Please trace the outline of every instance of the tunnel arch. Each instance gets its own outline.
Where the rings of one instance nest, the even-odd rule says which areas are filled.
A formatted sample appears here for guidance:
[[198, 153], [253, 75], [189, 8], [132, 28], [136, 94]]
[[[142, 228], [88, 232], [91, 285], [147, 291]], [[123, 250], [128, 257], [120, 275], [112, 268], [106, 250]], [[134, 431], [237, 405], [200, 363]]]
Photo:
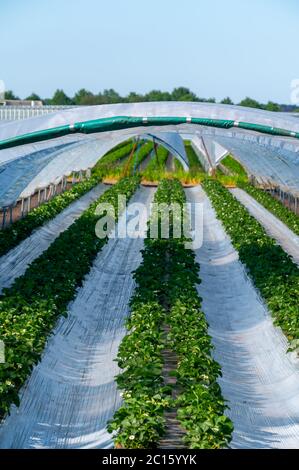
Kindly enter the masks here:
[[[144, 134], [157, 135], [164, 133], [175, 133], [181, 136], [189, 135], [193, 138], [205, 138], [231, 152], [235, 149], [237, 158], [248, 160], [248, 154], [254, 147], [252, 171], [265, 171], [271, 173], [271, 165], [273, 165], [274, 178], [281, 173], [281, 161], [285, 163], [286, 178], [280, 175], [283, 183], [299, 188], [299, 178], [298, 174], [299, 164], [299, 119], [285, 114], [234, 106], [209, 103], [165, 102], [154, 103], [136, 103], [81, 107], [63, 110], [55, 113], [22, 121], [12, 122], [0, 126], [0, 178], [4, 176], [3, 168], [10, 162], [10, 174], [14, 175], [14, 165], [21, 167], [20, 161], [35, 153], [36, 157], [33, 161], [30, 172], [24, 161], [24, 178], [33, 190], [37, 175], [36, 170], [39, 160], [38, 153], [62, 145], [69, 145], [62, 151], [57, 154], [53, 151], [53, 159], [48, 163], [53, 171], [53, 178], [58, 178], [66, 168], [60, 163], [67, 162], [68, 170], [88, 165], [119, 143], [124, 140]], [[261, 157], [259, 163], [258, 148], [266, 149], [265, 156]], [[11, 196], [16, 197], [17, 192], [8, 187]], [[216, 158], [210, 155], [211, 164], [217, 164]], [[178, 159], [183, 158], [184, 168], [186, 164], [182, 155], [178, 155]], [[41, 171], [45, 173], [50, 169], [46, 167]], [[258, 167], [262, 162], [262, 168]]]

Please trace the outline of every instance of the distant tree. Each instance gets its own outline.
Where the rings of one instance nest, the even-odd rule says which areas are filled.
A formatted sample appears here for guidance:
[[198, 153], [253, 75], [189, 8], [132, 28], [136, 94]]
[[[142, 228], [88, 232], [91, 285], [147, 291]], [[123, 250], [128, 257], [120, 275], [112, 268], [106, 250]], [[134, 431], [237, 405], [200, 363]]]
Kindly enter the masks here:
[[80, 105], [88, 106], [95, 105], [103, 104], [103, 102], [101, 98], [97, 95], [92, 94], [88, 95], [87, 95], [81, 99]]
[[232, 105], [234, 104], [230, 97], [228, 97], [224, 98], [221, 102], [221, 104], [225, 104]]
[[35, 101], [39, 101], [41, 100], [40, 96], [33, 92], [32, 91], [31, 95], [30, 95], [26, 98], [25, 98], [26, 100]]
[[72, 104], [72, 100], [68, 97], [62, 89], [57, 89], [54, 94], [51, 100], [51, 104], [54, 105], [70, 105]]
[[268, 101], [268, 102], [265, 107], [266, 110], [270, 111], [277, 112], [281, 111], [281, 109], [280, 105], [271, 101]]
[[147, 101], [151, 102], [162, 101], [171, 101], [172, 96], [171, 95], [169, 92], [163, 92], [159, 90], [151, 90], [151, 91], [144, 95], [144, 100]]
[[177, 87], [179, 88], [175, 88], [172, 92], [171, 97], [173, 101], [198, 101], [198, 97], [191, 91], [188, 88], [184, 87]]
[[5, 91], [5, 92], [4, 96], [6, 100], [19, 100], [20, 98], [14, 94], [12, 90], [9, 90]]
[[121, 102], [122, 100], [121, 96], [113, 89], [105, 89], [102, 94], [103, 99], [104, 103], [108, 104], [117, 103]]
[[[127, 96], [123, 97], [112, 88], [104, 90], [96, 94], [84, 88], [79, 89], [71, 99], [61, 88], [56, 90], [52, 98], [48, 98], [42, 99], [43, 103], [47, 105], [69, 105], [73, 104], [78, 105], [97, 105], [127, 102], [131, 103], [140, 102], [175, 101], [197, 101], [212, 103], [216, 102], [215, 98], [205, 98], [199, 97], [187, 87], [176, 87], [171, 93], [164, 91], [154, 89], [143, 95], [135, 92], [130, 92]], [[262, 104], [248, 96], [239, 103], [240, 106], [263, 109], [271, 111], [279, 111], [298, 112], [295, 106], [287, 105], [280, 105], [274, 102], [270, 101], [266, 104]], [[5, 99], [10, 100], [20, 99], [11, 90], [5, 91]], [[40, 96], [33, 92], [25, 100], [41, 100]], [[223, 104], [234, 104], [230, 97], [226, 96], [221, 102]]]
[[125, 102], [143, 102], [144, 100], [144, 99], [143, 95], [138, 94], [134, 92], [130, 92], [124, 99]]
[[72, 100], [75, 105], [81, 105], [94, 104], [95, 99], [96, 99], [95, 95], [91, 92], [83, 88], [78, 91], [77, 91]]
[[264, 105], [263, 105], [257, 101], [249, 97], [244, 98], [239, 104], [241, 106], [255, 108], [264, 109]]

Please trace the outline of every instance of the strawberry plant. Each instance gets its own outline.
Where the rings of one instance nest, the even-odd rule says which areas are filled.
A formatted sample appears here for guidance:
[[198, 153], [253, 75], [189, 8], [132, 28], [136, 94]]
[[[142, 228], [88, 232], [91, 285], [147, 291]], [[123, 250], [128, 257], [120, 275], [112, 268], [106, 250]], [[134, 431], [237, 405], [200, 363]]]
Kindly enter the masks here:
[[[137, 286], [130, 304], [131, 312], [126, 324], [128, 333], [123, 339], [120, 345], [117, 358], [118, 365], [123, 370], [117, 377], [118, 386], [122, 392], [123, 404], [108, 424], [108, 430], [113, 433], [116, 445], [128, 448], [151, 448], [156, 446], [165, 432], [165, 411], [172, 407], [177, 408], [177, 414], [186, 432], [184, 439], [186, 446], [193, 448], [217, 448], [226, 446], [231, 437], [232, 423], [224, 414], [225, 406], [217, 380], [220, 374], [220, 366], [211, 357], [212, 347], [207, 324], [200, 307], [200, 302], [195, 285], [200, 282], [198, 276], [199, 267], [195, 261], [194, 253], [184, 247], [185, 237], [178, 238], [162, 239], [161, 235], [156, 239], [146, 238], [142, 263], [134, 274]], [[180, 393], [177, 399], [171, 398], [172, 387], [164, 384], [162, 376], [163, 362], [162, 351], [166, 348], [174, 350], [178, 357], [178, 366], [175, 372], [180, 388]], [[178, 203], [181, 207], [185, 201], [185, 195], [181, 185], [177, 180], [162, 180], [155, 195], [155, 203]], [[152, 213], [151, 221], [160, 224], [161, 214], [157, 211]], [[162, 330], [165, 324], [170, 325], [170, 331], [166, 337]], [[172, 214], [171, 221], [175, 220], [176, 215]]]
[[6, 253], [27, 237], [36, 229], [57, 215], [73, 202], [81, 197], [99, 183], [107, 170], [107, 164], [113, 162], [129, 154], [132, 148], [132, 142], [124, 146], [123, 145], [107, 153], [94, 168], [90, 179], [76, 184], [70, 189], [56, 196], [52, 199], [29, 212], [25, 217], [17, 221], [4, 230], [0, 231], [0, 257]]
[[253, 282], [266, 302], [269, 309], [274, 319], [275, 324], [281, 328], [291, 343], [291, 349], [297, 348], [299, 337], [299, 313], [298, 309], [299, 287], [299, 268], [275, 241], [269, 236], [261, 225], [233, 195], [217, 181], [205, 180], [203, 186], [211, 201], [218, 217], [222, 222], [235, 247], [239, 254], [240, 261], [245, 265]]
[[12, 403], [18, 404], [18, 392], [42, 354], [47, 339], [60, 315], [66, 315], [68, 303], [74, 299], [77, 289], [81, 284], [99, 250], [103, 247], [107, 240], [97, 238], [95, 231], [95, 226], [100, 216], [96, 215], [95, 210], [98, 204], [106, 202], [110, 203], [117, 208], [119, 194], [125, 195], [129, 199], [139, 185], [139, 177], [124, 179], [109, 189], [80, 216], [66, 231], [62, 233], [45, 252], [30, 265], [25, 274], [17, 279], [11, 288], [5, 289], [3, 294], [0, 298], [0, 339], [5, 343], [6, 359], [5, 364], [0, 364], [0, 415], [5, 415]]
[[255, 187], [248, 183], [242, 182], [237, 182], [239, 187], [244, 190], [263, 206], [272, 213], [290, 228], [293, 232], [299, 236], [299, 217], [293, 212], [284, 205], [278, 200], [274, 198], [271, 194], [261, 189]]
[[230, 171], [232, 175], [235, 175], [241, 177], [245, 179], [246, 182], [247, 178], [247, 174], [246, 171], [242, 165], [234, 158], [230, 155], [227, 155], [222, 161], [221, 159], [221, 164], [225, 167]]

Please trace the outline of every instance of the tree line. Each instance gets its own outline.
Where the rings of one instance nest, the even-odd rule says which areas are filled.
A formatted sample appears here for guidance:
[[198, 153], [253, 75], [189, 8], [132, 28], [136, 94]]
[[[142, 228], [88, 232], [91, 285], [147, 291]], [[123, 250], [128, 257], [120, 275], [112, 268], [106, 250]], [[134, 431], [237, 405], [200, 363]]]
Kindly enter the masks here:
[[[121, 96], [113, 89], [106, 89], [102, 92], [96, 94], [83, 88], [76, 92], [73, 97], [68, 96], [62, 89], [57, 89], [51, 98], [42, 98], [35, 93], [32, 93], [24, 99], [29, 100], [41, 100], [46, 105], [95, 105], [119, 103], [152, 102], [150, 101], [195, 101], [215, 103], [215, 98], [205, 98], [199, 97], [188, 88], [184, 87], [179, 87], [170, 92], [157, 90], [153, 90], [145, 94], [140, 94], [135, 92], [131, 92], [126, 96]], [[230, 97], [226, 97], [219, 103], [226, 104], [236, 104], [243, 106], [271, 111], [293, 111], [295, 107], [280, 104], [270, 101], [265, 104], [259, 102], [249, 97], [247, 97], [238, 103], [233, 103]], [[10, 100], [20, 99], [13, 91], [9, 90], [5, 92], [5, 99]]]

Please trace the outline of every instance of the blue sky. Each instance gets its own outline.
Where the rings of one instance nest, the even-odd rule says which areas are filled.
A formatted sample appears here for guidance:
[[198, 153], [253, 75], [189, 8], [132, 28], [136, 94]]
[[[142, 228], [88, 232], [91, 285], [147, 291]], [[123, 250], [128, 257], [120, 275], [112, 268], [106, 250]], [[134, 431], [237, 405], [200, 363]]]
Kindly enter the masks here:
[[143, 93], [152, 89], [172, 90], [176, 86], [188, 86], [201, 97], [214, 97], [219, 100], [228, 95], [236, 102], [248, 95], [261, 101], [290, 102], [290, 81], [299, 77], [299, 4], [297, 0], [104, 0], [0, 0], [0, 79], [4, 80], [7, 87], [23, 97], [34, 91], [44, 97], [50, 97], [57, 88], [62, 88], [72, 96], [77, 89], [84, 87], [94, 92], [113, 87], [122, 95], [134, 91]]

